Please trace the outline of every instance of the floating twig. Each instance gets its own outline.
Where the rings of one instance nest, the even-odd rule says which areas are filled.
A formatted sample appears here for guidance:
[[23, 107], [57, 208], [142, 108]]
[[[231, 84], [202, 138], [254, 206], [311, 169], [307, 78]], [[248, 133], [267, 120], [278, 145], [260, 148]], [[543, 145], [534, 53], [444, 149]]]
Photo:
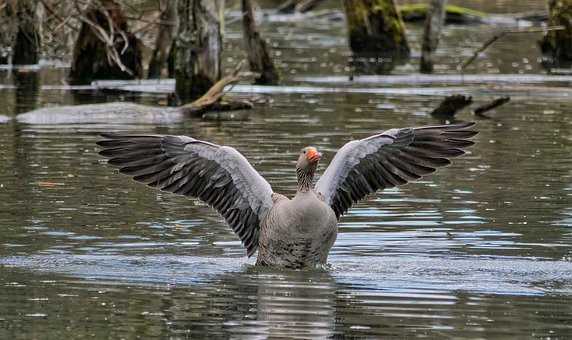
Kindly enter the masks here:
[[490, 117], [484, 114], [484, 113], [492, 110], [505, 104], [509, 102], [511, 98], [508, 96], [503, 96], [505, 97], [501, 97], [497, 98], [490, 102], [482, 105], [478, 107], [474, 110], [474, 114], [477, 116], [485, 118], [490, 118]]

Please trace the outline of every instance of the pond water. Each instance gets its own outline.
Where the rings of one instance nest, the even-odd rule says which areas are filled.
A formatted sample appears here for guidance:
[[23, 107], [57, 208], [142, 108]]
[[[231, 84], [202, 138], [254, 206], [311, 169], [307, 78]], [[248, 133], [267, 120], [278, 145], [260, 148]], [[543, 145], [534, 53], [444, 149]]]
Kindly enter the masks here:
[[[468, 72], [497, 74], [500, 78], [447, 79], [433, 82], [413, 77], [363, 77], [349, 83], [345, 64], [348, 54], [342, 21], [272, 18], [264, 23], [264, 31], [273, 42], [287, 88], [236, 86], [234, 93], [259, 95], [268, 103], [257, 105], [246, 122], [217, 122], [194, 119], [162, 124], [101, 122], [92, 124], [36, 125], [8, 121], [0, 126], [0, 339], [124, 338], [358, 338], [517, 338], [566, 339], [572, 335], [572, 78], [545, 79], [535, 44], [540, 35], [519, 35], [491, 47]], [[290, 195], [295, 191], [294, 162], [301, 147], [312, 144], [324, 151], [323, 171], [337, 149], [351, 139], [362, 138], [388, 128], [443, 123], [428, 114], [449, 93], [471, 94], [478, 104], [507, 93], [513, 100], [483, 120], [466, 111], [458, 115], [457, 120], [477, 120], [476, 146], [449, 167], [414, 184], [377, 194], [357, 205], [341, 220], [338, 239], [332, 250], [327, 271], [281, 271], [255, 268], [234, 234], [214, 211], [196, 201], [155, 191], [120, 176], [99, 158], [95, 144], [100, 132], [129, 130], [140, 133], [182, 134], [238, 148], [269, 181], [275, 191]], [[0, 115], [10, 117], [39, 107], [125, 100], [149, 104], [163, 103], [165, 94], [106, 94], [87, 87], [72, 89], [62, 84], [67, 69], [47, 67], [0, 71]], [[439, 55], [439, 72], [455, 74], [455, 67], [499, 27], [485, 26], [447, 26]], [[500, 13], [540, 7], [540, 1], [525, 2], [513, 0], [493, 8], [484, 1], [461, 3]], [[228, 66], [240, 58], [238, 23], [228, 26]], [[414, 74], [416, 58], [396, 70], [395, 75]], [[410, 25], [409, 32], [417, 56], [420, 26]]]

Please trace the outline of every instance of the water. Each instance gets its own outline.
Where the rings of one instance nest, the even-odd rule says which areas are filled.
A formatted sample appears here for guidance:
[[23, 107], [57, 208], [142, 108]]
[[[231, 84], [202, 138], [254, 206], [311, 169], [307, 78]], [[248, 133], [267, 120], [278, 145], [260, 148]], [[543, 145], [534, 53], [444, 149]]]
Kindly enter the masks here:
[[[247, 122], [216, 122], [193, 119], [155, 124], [148, 122], [37, 125], [12, 121], [0, 127], [0, 338], [20, 339], [103, 338], [315, 338], [522, 338], [563, 339], [572, 337], [572, 130], [570, 80], [547, 81], [538, 78], [542, 73], [531, 37], [514, 39], [482, 56], [472, 73], [510, 74], [507, 81], [493, 77], [479, 81], [448, 80], [436, 83], [412, 80], [406, 65], [396, 71], [396, 78], [364, 78], [352, 84], [344, 80], [345, 41], [341, 22], [326, 22], [313, 26], [303, 21], [295, 23], [268, 23], [267, 29], [305, 38], [293, 41], [274, 33], [287, 88], [240, 86], [235, 93], [257, 92], [270, 103], [256, 106]], [[237, 239], [214, 211], [196, 201], [151, 190], [115, 173], [97, 154], [98, 133], [106, 131], [183, 134], [239, 148], [278, 192], [292, 195], [295, 189], [294, 164], [299, 148], [312, 143], [325, 153], [321, 173], [342, 143], [394, 127], [441, 123], [428, 114], [447, 93], [471, 94], [479, 104], [501, 94], [512, 94], [512, 102], [491, 113], [492, 119], [477, 119], [480, 132], [470, 153], [434, 175], [410, 185], [378, 194], [355, 206], [341, 222], [338, 240], [331, 252], [329, 269], [318, 271], [281, 271], [255, 268]], [[106, 94], [83, 88], [72, 90], [61, 84], [65, 69], [44, 67], [39, 73], [0, 71], [0, 115], [11, 117], [38, 107], [128, 100], [154, 105], [165, 101], [162, 93], [144, 95]], [[491, 27], [447, 27], [445, 48], [459, 49], [468, 56], [474, 43]], [[454, 63], [445, 53], [440, 60], [442, 73], [453, 73]], [[239, 43], [239, 32], [230, 25], [228, 34], [231, 45]], [[468, 111], [460, 114], [458, 120], [476, 120]], [[527, 57], [530, 68], [512, 63]], [[419, 28], [411, 27], [412, 41], [418, 40]], [[519, 73], [535, 78], [524, 84]], [[231, 52], [225, 61], [229, 63], [239, 57]], [[521, 55], [509, 52], [516, 45]]]

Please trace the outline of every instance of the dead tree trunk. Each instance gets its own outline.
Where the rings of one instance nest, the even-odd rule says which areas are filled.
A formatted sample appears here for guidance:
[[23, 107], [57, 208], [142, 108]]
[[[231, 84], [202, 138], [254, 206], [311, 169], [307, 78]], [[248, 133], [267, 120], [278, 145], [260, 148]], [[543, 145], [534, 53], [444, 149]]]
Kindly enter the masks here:
[[15, 12], [16, 12], [15, 4], [6, 3], [4, 7], [0, 9], [0, 64], [6, 64], [10, 63], [14, 38], [17, 29], [17, 25]]
[[359, 73], [372, 73], [381, 74], [389, 72], [395, 64], [409, 57], [410, 52], [407, 41], [403, 22], [397, 10], [393, 0], [344, 0], [344, 4], [347, 20], [350, 47], [354, 55], [352, 63]]
[[12, 50], [12, 64], [37, 64], [40, 58], [41, 46], [41, 19], [39, 13], [38, 2], [34, 0], [19, 0], [16, 4], [17, 31]]
[[430, 10], [425, 20], [425, 25], [422, 48], [422, 53], [420, 63], [420, 73], [433, 73], [433, 53], [437, 48], [439, 41], [442, 28], [444, 23], [445, 15], [445, 9], [447, 0], [432, 0]]
[[258, 74], [255, 79], [255, 84], [265, 84], [274, 85], [279, 83], [279, 75], [270, 56], [268, 46], [257, 30], [252, 3], [250, 0], [242, 0], [243, 22], [243, 35], [245, 47], [247, 51], [249, 64], [251, 71]]
[[143, 74], [142, 61], [142, 44], [128, 28], [127, 21], [119, 4], [114, 0], [99, 0], [99, 5], [93, 5], [84, 15], [80, 15], [79, 19], [82, 23], [73, 51], [73, 59], [70, 74], [70, 78], [73, 83], [89, 83], [95, 79], [129, 79], [142, 78]]
[[176, 92], [180, 100], [188, 102], [201, 96], [221, 78], [221, 65], [222, 43], [221, 24], [223, 17], [224, 0], [179, 0], [179, 30], [177, 35], [176, 48], [175, 76], [176, 80]]
[[155, 48], [149, 65], [148, 76], [149, 79], [160, 78], [163, 69], [166, 65], [167, 60], [170, 54], [172, 44], [177, 31], [178, 21], [177, 13], [178, 1], [176, 0], [163, 0], [161, 2], [163, 10], [160, 17], [161, 23], [155, 44]]
[[543, 54], [549, 56], [552, 60], [551, 64], [556, 65], [565, 64], [567, 65], [572, 62], [572, 0], [549, 0], [549, 26], [564, 26], [565, 30], [549, 31], [541, 42], [541, 47]]

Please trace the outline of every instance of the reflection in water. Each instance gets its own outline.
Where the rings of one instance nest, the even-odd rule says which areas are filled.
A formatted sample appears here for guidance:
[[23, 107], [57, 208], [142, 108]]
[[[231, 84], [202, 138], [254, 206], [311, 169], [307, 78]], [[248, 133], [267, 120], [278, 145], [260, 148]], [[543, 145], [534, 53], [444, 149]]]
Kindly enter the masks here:
[[[225, 274], [215, 280], [214, 285], [207, 283], [190, 292], [187, 288], [175, 289], [172, 295], [163, 298], [170, 333], [181, 334], [187, 333], [199, 335], [208, 331], [212, 336], [227, 334], [242, 335], [248, 339], [284, 338], [306, 339], [311, 338], [327, 338], [333, 335], [335, 324], [335, 282], [327, 272], [296, 271], [276, 272], [248, 269], [242, 273]], [[228, 305], [227, 300], [233, 300], [232, 304]], [[208, 289], [213, 286], [218, 288]]]
[[14, 70], [13, 75], [14, 86], [16, 86], [15, 97], [15, 113], [20, 113], [29, 111], [35, 109], [38, 105], [40, 89], [40, 74], [34, 71], [18, 70]]

